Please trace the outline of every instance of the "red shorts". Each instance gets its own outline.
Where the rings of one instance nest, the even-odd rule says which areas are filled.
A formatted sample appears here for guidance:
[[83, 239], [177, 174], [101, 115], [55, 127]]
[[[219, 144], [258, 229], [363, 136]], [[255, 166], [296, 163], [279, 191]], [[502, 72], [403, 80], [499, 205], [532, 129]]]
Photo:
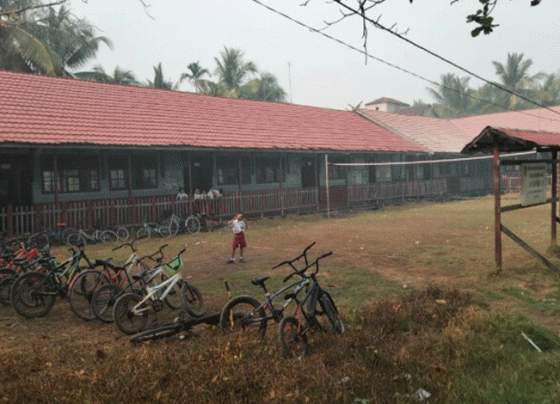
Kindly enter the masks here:
[[235, 248], [239, 246], [239, 247], [243, 248], [247, 246], [247, 244], [245, 238], [244, 232], [240, 232], [242, 233], [235, 233], [234, 236], [232, 244], [232, 247]]

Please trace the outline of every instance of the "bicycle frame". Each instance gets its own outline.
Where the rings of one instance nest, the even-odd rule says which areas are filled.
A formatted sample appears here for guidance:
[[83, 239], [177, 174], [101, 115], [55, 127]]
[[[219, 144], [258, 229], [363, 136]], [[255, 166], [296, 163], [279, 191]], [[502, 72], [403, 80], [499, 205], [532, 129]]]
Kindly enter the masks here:
[[[182, 277], [178, 274], [173, 275], [168, 279], [154, 286], [149, 286], [148, 284], [158, 275], [164, 271], [163, 266], [157, 269], [156, 269], [152, 277], [147, 282], [146, 288], [147, 294], [137, 305], [136, 304], [132, 310], [134, 315], [140, 315], [151, 308], [148, 306], [141, 308], [141, 306], [149, 300], [153, 301], [156, 300], [163, 300], [172, 290], [175, 285], [182, 280]], [[160, 294], [158, 293], [162, 290], [164, 291]]]

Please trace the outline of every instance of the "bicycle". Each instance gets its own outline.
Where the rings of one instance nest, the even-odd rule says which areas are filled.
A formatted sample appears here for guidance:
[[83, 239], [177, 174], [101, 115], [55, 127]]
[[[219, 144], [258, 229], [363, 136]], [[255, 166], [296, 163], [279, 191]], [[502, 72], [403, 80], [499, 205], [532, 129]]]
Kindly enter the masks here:
[[201, 224], [199, 218], [195, 215], [191, 215], [184, 219], [172, 212], [171, 216], [166, 219], [162, 222], [162, 225], [169, 227], [171, 236], [174, 236], [180, 233], [188, 232], [190, 234], [194, 234], [200, 232]]
[[29, 244], [37, 246], [38, 248], [42, 248], [46, 245], [52, 246], [53, 245], [59, 245], [66, 244], [68, 236], [77, 230], [67, 227], [67, 223], [61, 222], [56, 224], [56, 230], [50, 229], [45, 229], [30, 235], [27, 241]]
[[57, 264], [56, 260], [52, 256], [49, 261], [47, 273], [35, 271], [26, 273], [17, 278], [12, 286], [10, 296], [12, 304], [17, 313], [27, 318], [40, 317], [48, 314], [54, 305], [57, 297], [67, 297], [68, 293], [68, 286], [77, 274], [81, 272], [84, 268], [80, 266], [81, 261], [85, 260], [87, 264], [87, 268], [92, 268], [93, 266], [83, 250], [83, 245], [77, 252], [71, 245], [68, 249], [72, 251], [72, 256], [61, 264]]
[[[140, 293], [128, 293], [121, 296], [116, 302], [113, 309], [113, 316], [118, 329], [127, 334], [134, 334], [144, 330], [151, 311], [157, 313], [164, 309], [164, 301], [170, 308], [177, 308], [177, 302], [173, 301], [174, 294], [178, 297], [180, 305], [193, 317], [201, 317], [205, 311], [202, 295], [198, 289], [184, 280], [178, 272], [184, 265], [181, 256], [187, 249], [183, 248], [176, 256], [166, 263], [157, 267], [146, 282]], [[150, 285], [164, 269], [172, 274], [168, 279], [154, 285]], [[176, 286], [179, 286], [179, 293], [173, 293]]]
[[[104, 263], [114, 271], [114, 276], [110, 278], [109, 283], [101, 285], [95, 290], [92, 296], [90, 305], [92, 311], [96, 318], [106, 323], [113, 322], [113, 307], [117, 299], [125, 293], [134, 291], [135, 287], [139, 289], [145, 285], [145, 277], [152, 271], [144, 261], [148, 258], [158, 263], [158, 259], [154, 259], [155, 255], [159, 254], [163, 257], [163, 250], [167, 245], [160, 246], [160, 249], [151, 255], [139, 258], [135, 247], [133, 243], [139, 239], [135, 239], [130, 243], [126, 243], [114, 248], [113, 251], [117, 250], [125, 246], [129, 246], [132, 250], [131, 254], [125, 263], [120, 266], [115, 266], [108, 262]], [[135, 267], [138, 269], [137, 274], [130, 276], [130, 270]]]
[[[251, 283], [262, 288], [265, 294], [265, 298], [261, 303], [251, 296], [245, 295], [237, 296], [228, 302], [222, 309], [220, 320], [220, 325], [224, 333], [229, 333], [242, 332], [248, 334], [256, 334], [256, 337], [263, 339], [266, 333], [268, 321], [272, 320], [279, 323], [283, 317], [286, 309], [292, 300], [285, 300], [278, 308], [274, 301], [280, 296], [284, 295], [288, 291], [293, 290], [292, 295], [296, 296], [309, 285], [310, 281], [306, 278], [293, 282], [281, 288], [272, 294], [267, 290], [266, 281], [270, 278], [267, 276], [252, 279]], [[307, 255], [307, 251], [316, 243], [313, 243], [304, 249], [302, 253], [295, 258], [289, 261], [285, 261], [273, 267], [275, 269], [286, 264], [291, 265], [297, 273], [298, 270], [293, 265], [303, 258], [305, 263], [305, 268], [300, 271], [305, 271], [310, 266]], [[295, 274], [290, 274], [288, 277], [284, 278], [283, 283], [285, 283]]]
[[[316, 276], [319, 271], [319, 260], [332, 254], [332, 251], [319, 257], [312, 263], [308, 265], [303, 270], [298, 270], [293, 267], [295, 272], [289, 276], [297, 275], [310, 282], [309, 287], [304, 297], [300, 300], [296, 294], [289, 294], [285, 296], [286, 300], [296, 302], [295, 316], [285, 316], [280, 322], [278, 329], [278, 336], [280, 344], [286, 356], [291, 358], [294, 357], [300, 358], [307, 354], [309, 349], [308, 342], [309, 334], [319, 331], [324, 331], [328, 327], [332, 333], [343, 333], [345, 330], [345, 325], [339, 312], [330, 294], [322, 289], [317, 281]], [[327, 319], [327, 327], [322, 324], [316, 316], [324, 314]], [[306, 276], [305, 271], [313, 266], [316, 269], [310, 274]], [[319, 304], [320, 310], [317, 309]]]
[[68, 234], [66, 241], [67, 244], [74, 246], [82, 245], [86, 246], [88, 242], [93, 243], [101, 243], [105, 244], [113, 242], [119, 240], [119, 236], [114, 231], [110, 230], [104, 230], [96, 229], [89, 233], [81, 229], [72, 232]]
[[170, 227], [158, 224], [159, 223], [151, 223], [145, 222], [141, 228], [137, 231], [136, 236], [139, 240], [141, 238], [145, 239], [149, 239], [152, 235], [156, 235], [163, 238], [168, 238], [172, 236], [171, 232]]

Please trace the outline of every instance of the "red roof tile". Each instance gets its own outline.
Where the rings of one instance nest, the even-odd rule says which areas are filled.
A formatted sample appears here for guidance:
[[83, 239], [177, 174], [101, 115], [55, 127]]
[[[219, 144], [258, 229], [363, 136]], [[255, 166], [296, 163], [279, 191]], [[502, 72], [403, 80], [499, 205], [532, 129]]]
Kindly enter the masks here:
[[482, 130], [483, 131], [463, 148], [462, 153], [487, 152], [492, 152], [496, 141], [500, 152], [527, 151], [537, 148], [560, 148], [560, 132], [551, 132], [493, 127], [488, 126]]
[[288, 104], [232, 99], [148, 88], [103, 84], [71, 79], [0, 71], [0, 143], [65, 144], [79, 144], [116, 146], [229, 148], [360, 151], [422, 151], [418, 146], [351, 112]]

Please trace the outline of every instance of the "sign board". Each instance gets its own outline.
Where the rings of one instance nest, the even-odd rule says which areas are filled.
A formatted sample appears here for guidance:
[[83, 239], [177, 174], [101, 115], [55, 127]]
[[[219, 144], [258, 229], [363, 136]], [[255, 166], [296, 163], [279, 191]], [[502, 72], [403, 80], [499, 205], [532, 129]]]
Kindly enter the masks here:
[[547, 174], [547, 167], [546, 163], [531, 163], [522, 165], [522, 206], [529, 206], [547, 202], [547, 187], [548, 183]]

